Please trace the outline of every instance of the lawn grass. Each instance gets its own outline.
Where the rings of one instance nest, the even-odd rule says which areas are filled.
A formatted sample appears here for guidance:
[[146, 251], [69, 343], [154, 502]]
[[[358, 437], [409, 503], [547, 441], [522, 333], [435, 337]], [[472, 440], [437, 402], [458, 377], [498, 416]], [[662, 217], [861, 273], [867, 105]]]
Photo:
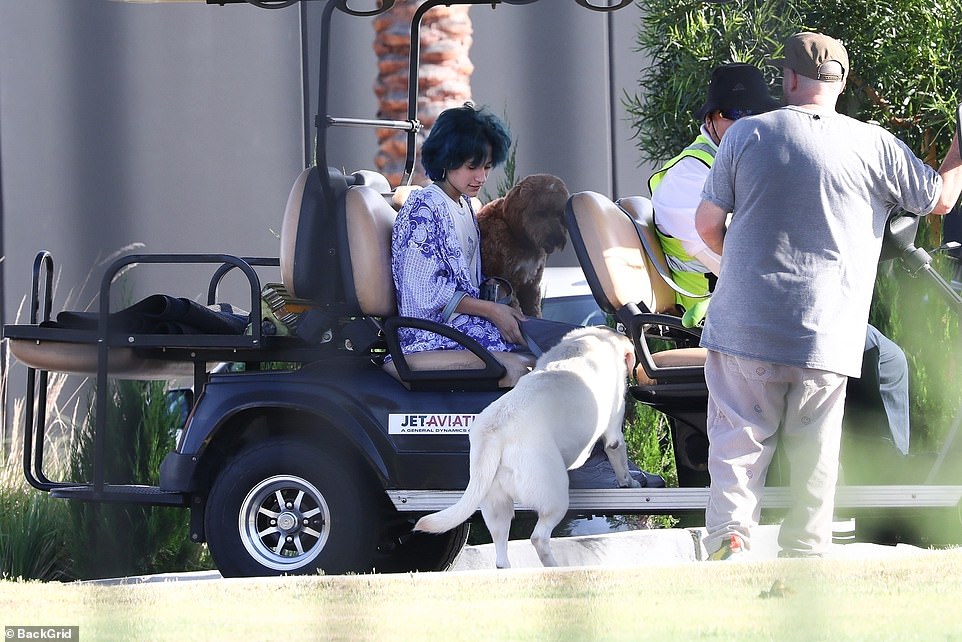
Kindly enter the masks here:
[[[523, 640], [661, 640], [962, 640], [962, 550], [957, 549], [918, 556], [867, 560], [776, 560], [736, 563], [688, 563], [616, 569], [575, 568], [390, 575], [217, 580], [112, 586], [0, 581], [0, 624], [11, 625], [78, 625], [83, 640], [277, 640]], [[783, 595], [767, 596], [776, 579], [787, 587]]]

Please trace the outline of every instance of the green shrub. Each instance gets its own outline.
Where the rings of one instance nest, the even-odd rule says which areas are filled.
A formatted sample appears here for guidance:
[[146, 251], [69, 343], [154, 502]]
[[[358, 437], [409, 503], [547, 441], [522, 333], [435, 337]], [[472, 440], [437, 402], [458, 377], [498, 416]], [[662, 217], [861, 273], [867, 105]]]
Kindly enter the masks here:
[[660, 412], [629, 398], [626, 410], [625, 427], [625, 435], [629, 458], [645, 471], [660, 475], [665, 478], [666, 484], [671, 487], [677, 486], [677, 473], [675, 468], [674, 457], [667, 418]]
[[[6, 394], [11, 367], [9, 353], [5, 349], [0, 385], [0, 423], [11, 428], [10, 441], [2, 444], [3, 467], [0, 471], [0, 578], [21, 578], [25, 580], [61, 580], [72, 579], [68, 541], [68, 517], [66, 501], [51, 498], [48, 494], [33, 488], [27, 483], [22, 470], [22, 449], [24, 425], [24, 399], [18, 399], [12, 404], [6, 404]], [[59, 478], [65, 468], [61, 451], [51, 444], [55, 436], [65, 433], [69, 434], [72, 423], [71, 412], [63, 412], [68, 406], [75, 405], [75, 397], [64, 390], [66, 375], [54, 374], [48, 378], [49, 401], [47, 409], [50, 418], [45, 439], [48, 447], [45, 451], [44, 472], [54, 479]]]
[[645, 16], [636, 38], [636, 49], [650, 57], [651, 65], [642, 70], [638, 82], [641, 92], [623, 96], [638, 147], [646, 161], [659, 162], [672, 157], [689, 142], [698, 128], [691, 113], [702, 104], [711, 69], [726, 62], [748, 62], [761, 68], [777, 96], [780, 92], [780, 70], [763, 62], [779, 52], [785, 37], [804, 30], [822, 31], [844, 41], [852, 64], [848, 85], [840, 100], [840, 110], [862, 120], [877, 122], [895, 133], [928, 162], [936, 164], [948, 148], [955, 125], [955, 109], [961, 97], [957, 63], [962, 53], [962, 0], [886, 0], [870, 3], [859, 0], [757, 0], [735, 3], [708, 3], [701, 0], [638, 0]]
[[[71, 502], [69, 507], [71, 528], [70, 540], [76, 576], [85, 578], [108, 577], [211, 568], [204, 549], [189, 540], [189, 515], [187, 509], [136, 505]], [[164, 382], [114, 381], [111, 386], [107, 422], [108, 436], [105, 449], [105, 480], [112, 484], [158, 484], [161, 460], [174, 446], [175, 415], [167, 405]], [[71, 475], [76, 480], [92, 480], [94, 415], [92, 411], [72, 450]]]
[[[662, 476], [668, 487], [678, 487], [678, 481], [668, 420], [662, 413], [650, 407], [635, 401], [629, 395], [625, 415], [625, 437], [629, 459], [638, 465], [642, 470]], [[671, 515], [656, 515], [647, 517], [646, 523], [650, 527], [669, 528], [675, 526], [679, 521]], [[616, 516], [623, 520], [624, 516]]]
[[67, 531], [65, 527], [68, 517], [66, 503], [27, 486], [15, 461], [9, 461], [0, 476], [0, 576], [4, 579], [60, 580], [69, 579], [70, 562], [66, 540]]

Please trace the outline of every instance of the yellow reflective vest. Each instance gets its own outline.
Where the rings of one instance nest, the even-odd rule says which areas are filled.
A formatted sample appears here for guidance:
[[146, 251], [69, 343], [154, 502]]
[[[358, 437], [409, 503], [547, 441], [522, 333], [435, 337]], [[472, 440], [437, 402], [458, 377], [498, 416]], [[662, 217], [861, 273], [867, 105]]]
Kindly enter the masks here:
[[[656, 232], [665, 255], [674, 259], [670, 264], [675, 282], [684, 289], [695, 294], [707, 294], [709, 290], [709, 281], [704, 273], [693, 271], [682, 271], [674, 268], [673, 263], [689, 263], [697, 261], [686, 252], [679, 240], [664, 233], [656, 227]], [[703, 134], [699, 134], [693, 142], [649, 178], [649, 189], [652, 194], [672, 167], [685, 158], [691, 157], [703, 162], [708, 168], [712, 166], [716, 150], [714, 146]], [[676, 293], [676, 302], [687, 310], [692, 309], [695, 304], [705, 299], [696, 299]], [[657, 211], [653, 214], [657, 221]]]

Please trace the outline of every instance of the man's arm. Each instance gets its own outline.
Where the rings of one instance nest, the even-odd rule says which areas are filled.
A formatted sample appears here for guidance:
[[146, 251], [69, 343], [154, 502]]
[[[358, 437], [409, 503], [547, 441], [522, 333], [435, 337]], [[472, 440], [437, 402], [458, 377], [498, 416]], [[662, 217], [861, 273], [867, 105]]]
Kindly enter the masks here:
[[723, 209], [710, 201], [702, 200], [695, 212], [695, 223], [696, 231], [709, 248], [720, 256], [723, 250], [724, 238], [726, 231], [726, 224], [727, 212]]
[[938, 171], [943, 180], [942, 187], [938, 201], [931, 213], [941, 215], [945, 214], [952, 210], [957, 201], [962, 190], [962, 157], [960, 157], [958, 134], [957, 133]]

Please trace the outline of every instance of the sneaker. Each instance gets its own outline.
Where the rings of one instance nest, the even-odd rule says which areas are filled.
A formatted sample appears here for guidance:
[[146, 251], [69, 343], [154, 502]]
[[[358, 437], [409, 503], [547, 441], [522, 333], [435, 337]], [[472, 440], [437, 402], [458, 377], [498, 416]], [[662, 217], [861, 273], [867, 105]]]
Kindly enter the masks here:
[[741, 537], [735, 534], [729, 534], [727, 541], [723, 542], [719, 549], [707, 556], [709, 561], [720, 561], [725, 560], [734, 561], [744, 556], [745, 552], [745, 547]]

